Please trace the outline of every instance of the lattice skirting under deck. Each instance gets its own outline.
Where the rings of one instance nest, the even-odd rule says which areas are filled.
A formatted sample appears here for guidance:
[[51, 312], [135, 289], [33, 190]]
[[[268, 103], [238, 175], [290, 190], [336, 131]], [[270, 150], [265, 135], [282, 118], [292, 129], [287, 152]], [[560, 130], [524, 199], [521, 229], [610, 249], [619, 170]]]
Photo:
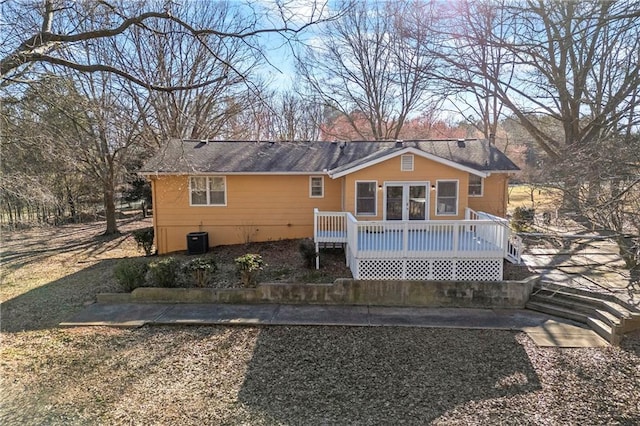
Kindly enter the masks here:
[[501, 281], [503, 277], [503, 259], [352, 259], [351, 269], [355, 279], [394, 279], [427, 280]]

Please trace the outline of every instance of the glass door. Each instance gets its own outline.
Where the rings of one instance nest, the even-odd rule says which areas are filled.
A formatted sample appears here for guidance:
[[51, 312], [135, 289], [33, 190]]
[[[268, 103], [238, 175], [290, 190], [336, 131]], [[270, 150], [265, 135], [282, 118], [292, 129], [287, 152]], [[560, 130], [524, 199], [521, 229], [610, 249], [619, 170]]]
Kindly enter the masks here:
[[386, 220], [403, 220], [404, 200], [404, 185], [387, 185], [386, 188]]
[[410, 183], [394, 183], [385, 185], [385, 220], [426, 220], [428, 212], [428, 183], [422, 183], [418, 184]]
[[427, 204], [427, 185], [409, 185], [408, 188], [408, 220], [426, 220]]

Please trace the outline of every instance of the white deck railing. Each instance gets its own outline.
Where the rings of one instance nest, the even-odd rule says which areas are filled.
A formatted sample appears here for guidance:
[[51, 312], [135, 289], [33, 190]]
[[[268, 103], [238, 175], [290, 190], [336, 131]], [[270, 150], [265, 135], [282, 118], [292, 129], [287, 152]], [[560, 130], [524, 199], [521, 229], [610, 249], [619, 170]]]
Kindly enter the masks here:
[[314, 242], [319, 243], [329, 242], [346, 243], [347, 241], [347, 237], [346, 212], [321, 212], [316, 208], [314, 211]]
[[347, 213], [347, 240], [346, 249], [347, 265], [356, 279], [386, 279], [485, 280], [498, 281], [502, 279], [502, 260], [505, 248], [492, 242], [503, 242], [504, 230], [500, 224], [487, 220], [440, 221], [417, 222], [401, 221], [357, 221], [352, 214]]
[[355, 254], [363, 252], [369, 257], [395, 258], [452, 255], [477, 255], [485, 252], [489, 258], [501, 251], [504, 257], [520, 257], [521, 239], [512, 233], [506, 219], [482, 212], [477, 212], [467, 208], [464, 220], [447, 221], [443, 220], [421, 222], [413, 221], [358, 221], [350, 212], [327, 212], [314, 209], [314, 242], [319, 243], [333, 242], [340, 243], [348, 243]]
[[355, 257], [362, 259], [425, 258], [486, 258], [503, 257], [504, 251], [503, 243], [504, 237], [504, 230], [500, 225], [490, 221], [444, 221], [440, 220], [420, 223], [404, 221], [391, 222], [377, 221], [358, 221], [348, 215], [348, 243]]
[[522, 238], [514, 232], [512, 232], [507, 219], [503, 218], [483, 212], [477, 212], [469, 208], [467, 208], [465, 212], [465, 218], [475, 220], [490, 220], [502, 225], [504, 230], [503, 243], [502, 243], [505, 249], [503, 257], [512, 262], [517, 264], [521, 263], [521, 259], [523, 244]]

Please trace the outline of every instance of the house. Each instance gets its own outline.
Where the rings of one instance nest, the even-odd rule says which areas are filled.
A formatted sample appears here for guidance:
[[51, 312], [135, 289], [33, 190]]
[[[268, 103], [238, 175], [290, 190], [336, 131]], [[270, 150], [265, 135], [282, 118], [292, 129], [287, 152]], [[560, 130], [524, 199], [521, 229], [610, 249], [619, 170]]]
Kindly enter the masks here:
[[[172, 139], [139, 172], [151, 179], [154, 208], [153, 222], [158, 252], [162, 254], [187, 249], [187, 233], [208, 232], [210, 246], [260, 241], [313, 237], [317, 245], [333, 243], [346, 245], [347, 260], [356, 278], [410, 278], [463, 279], [491, 260], [491, 279], [502, 279], [502, 259], [514, 255], [510, 232], [505, 224], [508, 178], [519, 168], [488, 140], [439, 140], [327, 142], [275, 142], [186, 140]], [[407, 268], [417, 272], [407, 274]]]

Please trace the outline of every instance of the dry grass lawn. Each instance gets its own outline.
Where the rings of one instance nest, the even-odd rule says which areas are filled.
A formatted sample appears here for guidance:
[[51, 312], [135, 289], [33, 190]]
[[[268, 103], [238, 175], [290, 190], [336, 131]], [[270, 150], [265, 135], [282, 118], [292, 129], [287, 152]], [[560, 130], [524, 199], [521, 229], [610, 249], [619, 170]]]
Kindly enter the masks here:
[[508, 202], [508, 210], [511, 214], [517, 207], [529, 208], [533, 208], [538, 212], [543, 212], [545, 211], [552, 212], [561, 205], [561, 193], [556, 189], [542, 187], [538, 187], [526, 184], [510, 186], [508, 190], [509, 195]]
[[[628, 337], [620, 348], [581, 349], [544, 349], [535, 347], [525, 334], [505, 331], [327, 327], [145, 327], [137, 329], [92, 328], [59, 329], [56, 325], [93, 301], [97, 292], [118, 291], [111, 270], [118, 258], [141, 255], [128, 233], [115, 238], [100, 237], [100, 224], [4, 233], [2, 255], [0, 377], [0, 424], [12, 425], [237, 424], [478, 424], [607, 424], [634, 425], [640, 423], [640, 334]], [[122, 223], [125, 232], [148, 223]]]

